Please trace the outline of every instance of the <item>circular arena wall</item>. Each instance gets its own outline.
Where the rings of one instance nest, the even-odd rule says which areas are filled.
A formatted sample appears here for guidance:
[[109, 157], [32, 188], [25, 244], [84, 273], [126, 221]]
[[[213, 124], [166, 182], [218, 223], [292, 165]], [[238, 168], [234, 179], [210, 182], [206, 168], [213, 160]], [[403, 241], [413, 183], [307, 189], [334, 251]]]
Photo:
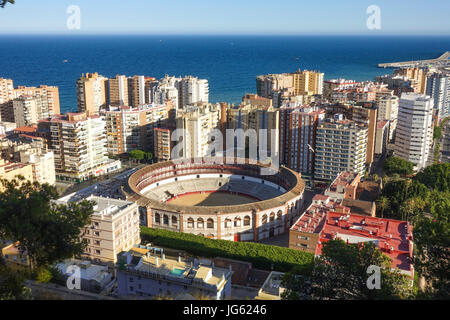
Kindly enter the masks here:
[[[142, 168], [131, 175], [128, 184], [129, 199], [135, 201], [144, 209], [142, 222], [149, 227], [194, 234], [210, 238], [237, 241], [257, 241], [287, 232], [292, 224], [302, 211], [303, 203], [304, 182], [299, 174], [285, 167], [281, 167], [271, 175], [261, 175], [261, 169], [268, 167], [259, 163], [254, 164], [242, 159], [234, 159], [231, 164], [228, 158], [226, 162], [220, 162], [209, 159], [190, 159], [158, 163]], [[253, 200], [246, 203], [234, 205], [232, 203], [218, 206], [189, 205], [174, 204], [172, 200], [191, 194], [204, 194], [206, 193], [226, 193], [233, 195], [247, 196]]]

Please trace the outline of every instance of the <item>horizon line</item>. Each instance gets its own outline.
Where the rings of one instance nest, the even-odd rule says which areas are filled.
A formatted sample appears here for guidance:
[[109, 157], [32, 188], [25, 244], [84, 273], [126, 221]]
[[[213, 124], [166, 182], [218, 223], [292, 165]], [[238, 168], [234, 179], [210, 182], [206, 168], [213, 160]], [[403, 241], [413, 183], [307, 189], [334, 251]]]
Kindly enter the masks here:
[[268, 36], [278, 36], [280, 37], [284, 36], [288, 37], [299, 36], [364, 36], [371, 37], [394, 36], [409, 36], [413, 37], [420, 36], [446, 36], [450, 37], [450, 33], [381, 33], [377, 32], [371, 33], [297, 33], [100, 33], [88, 33], [66, 32], [48, 32], [24, 33], [20, 32], [14, 33], [4, 33], [0, 32], [0, 36], [218, 36], [259, 36], [263, 37]]

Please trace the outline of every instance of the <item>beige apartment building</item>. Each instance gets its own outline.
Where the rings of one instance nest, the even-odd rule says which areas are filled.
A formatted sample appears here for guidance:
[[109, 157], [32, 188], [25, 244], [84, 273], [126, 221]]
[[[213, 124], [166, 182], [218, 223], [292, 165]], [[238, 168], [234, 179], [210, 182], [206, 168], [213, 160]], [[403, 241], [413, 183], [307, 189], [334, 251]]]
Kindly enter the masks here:
[[81, 78], [78, 79], [76, 83], [77, 94], [78, 112], [86, 112], [87, 115], [99, 114], [100, 110], [106, 107], [107, 101], [107, 96], [108, 88], [107, 90], [108, 79], [102, 76], [97, 73], [85, 73], [87, 74], [82, 74]]
[[[37, 119], [60, 113], [59, 91], [58, 87], [42, 85], [39, 87], [28, 87], [20, 86], [16, 88], [13, 87], [13, 80], [0, 78], [0, 120], [6, 122], [15, 122], [15, 116], [16, 112], [13, 102], [14, 100], [19, 99], [20, 103], [18, 104], [23, 106], [23, 111], [17, 111], [19, 113], [19, 121], [23, 121], [28, 116], [26, 111], [31, 105], [36, 104], [35, 110], [29, 119], [34, 120], [34, 113]], [[33, 98], [36, 99], [36, 102], [27, 102]], [[26, 96], [25, 101], [21, 97]], [[23, 112], [23, 116], [20, 116]]]
[[360, 102], [353, 106], [352, 111], [352, 120], [357, 121], [355, 122], [363, 123], [367, 126], [368, 130], [367, 134], [368, 138], [367, 144], [366, 165], [370, 168], [374, 160], [375, 145], [377, 125], [377, 114], [378, 110], [377, 105], [373, 102]]
[[108, 80], [109, 88], [109, 105], [114, 106], [129, 106], [130, 102], [128, 90], [128, 78], [124, 75], [118, 75], [114, 78]]
[[210, 141], [210, 135], [214, 129], [220, 130], [221, 112], [221, 108], [220, 104], [213, 105], [211, 104], [200, 106], [188, 106], [182, 110], [177, 110], [176, 127], [178, 129], [186, 130], [182, 141], [184, 153], [182, 158], [199, 158], [209, 155]]
[[[256, 104], [246, 104], [238, 106], [230, 106], [226, 109], [227, 129], [237, 130], [238, 129], [242, 129], [245, 133], [249, 129], [255, 130], [256, 136], [258, 139], [258, 150], [262, 148], [263, 152], [267, 151], [268, 155], [279, 153], [279, 109], [271, 106], [267, 107], [265, 104], [261, 104], [256, 101]], [[260, 130], [267, 130], [267, 137], [266, 135], [267, 142], [265, 146], [263, 146], [261, 140], [259, 142]]]
[[385, 120], [389, 121], [389, 142], [393, 139], [397, 124], [398, 113], [399, 107], [399, 97], [393, 95], [391, 96], [382, 97], [379, 99], [377, 99], [378, 111], [378, 121], [382, 121]]
[[105, 114], [107, 139], [107, 151], [111, 154], [118, 155], [132, 151], [137, 149], [147, 151], [152, 151], [154, 147], [154, 129], [164, 126], [168, 120], [171, 106], [151, 104], [153, 105], [143, 105], [135, 108], [129, 107], [110, 107]]
[[412, 83], [411, 83], [415, 93], [425, 94], [426, 93], [427, 81], [427, 75], [426, 73], [423, 69], [416, 67], [412, 68], [406, 68], [396, 69], [394, 72], [394, 76], [402, 76], [412, 81]]
[[13, 100], [14, 119], [17, 127], [21, 127], [35, 125], [38, 121], [49, 117], [53, 115], [52, 110], [49, 109], [48, 99], [46, 97], [37, 95], [38, 96], [33, 96], [23, 95]]
[[[10, 181], [16, 179], [19, 175], [24, 177], [26, 181], [34, 182], [33, 175], [33, 169], [32, 164], [29, 164], [10, 162], [7, 160], [0, 158], [0, 179], [4, 179]], [[0, 183], [0, 191], [4, 188]]]
[[171, 159], [171, 153], [173, 144], [171, 141], [171, 135], [173, 130], [166, 128], [154, 128], [154, 156], [157, 161], [166, 161]]
[[54, 156], [53, 152], [48, 151], [43, 139], [41, 138], [36, 138], [30, 143], [28, 142], [18, 141], [13, 142], [5, 138], [0, 145], [0, 150], [2, 155], [7, 158], [16, 163], [29, 164], [32, 166], [32, 174], [33, 180], [41, 184], [47, 183], [54, 186], [56, 181]]
[[[117, 255], [122, 252], [130, 250], [135, 245], [140, 243], [139, 208], [136, 203], [122, 200], [93, 196], [77, 200], [81, 200], [95, 201], [94, 212], [91, 218], [91, 224], [86, 226], [82, 238], [87, 241], [87, 246], [81, 258], [97, 262], [109, 263], [111, 266], [117, 262]], [[58, 203], [66, 204], [73, 201], [71, 197], [67, 196], [56, 201]]]

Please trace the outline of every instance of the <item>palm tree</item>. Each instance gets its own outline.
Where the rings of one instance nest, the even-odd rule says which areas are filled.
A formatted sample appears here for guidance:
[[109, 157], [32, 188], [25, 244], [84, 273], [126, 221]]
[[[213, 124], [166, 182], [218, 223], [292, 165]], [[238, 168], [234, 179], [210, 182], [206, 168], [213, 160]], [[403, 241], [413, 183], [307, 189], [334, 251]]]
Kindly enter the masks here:
[[380, 208], [381, 212], [381, 216], [383, 219], [384, 215], [384, 211], [390, 207], [390, 203], [388, 198], [385, 196], [381, 196], [377, 201], [377, 206]]

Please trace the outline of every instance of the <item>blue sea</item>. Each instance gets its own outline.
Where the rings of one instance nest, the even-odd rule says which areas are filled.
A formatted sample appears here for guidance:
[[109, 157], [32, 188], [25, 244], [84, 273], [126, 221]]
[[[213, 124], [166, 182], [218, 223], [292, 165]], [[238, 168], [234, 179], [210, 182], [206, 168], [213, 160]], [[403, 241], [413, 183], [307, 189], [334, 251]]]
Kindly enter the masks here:
[[210, 86], [210, 101], [237, 103], [245, 93], [255, 92], [256, 76], [262, 74], [292, 72], [299, 68], [318, 70], [325, 73], [325, 79], [342, 78], [358, 80], [373, 80], [375, 76], [393, 72], [389, 69], [378, 69], [377, 63], [435, 58], [450, 49], [450, 36], [166, 36], [61, 36], [49, 35], [22, 36], [0, 36], [0, 77], [13, 78], [15, 85], [55, 85], [60, 88], [61, 112], [73, 111], [77, 110], [75, 83], [82, 73], [97, 72], [108, 77], [113, 77], [117, 74], [133, 75], [137, 74], [160, 78], [166, 74], [178, 76], [192, 75], [208, 79]]

